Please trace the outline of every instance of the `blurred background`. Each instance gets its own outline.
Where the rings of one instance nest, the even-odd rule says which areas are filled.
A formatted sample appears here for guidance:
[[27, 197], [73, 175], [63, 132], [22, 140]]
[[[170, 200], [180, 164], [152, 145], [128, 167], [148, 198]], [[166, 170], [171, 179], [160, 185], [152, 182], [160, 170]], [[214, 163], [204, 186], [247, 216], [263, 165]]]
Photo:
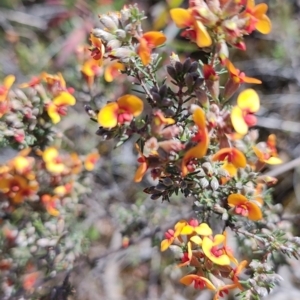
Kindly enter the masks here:
[[[85, 154], [92, 149], [97, 148], [101, 155], [100, 163], [94, 175], [93, 194], [87, 203], [87, 213], [82, 225], [89, 228], [91, 246], [84, 257], [78, 260], [74, 270], [69, 275], [75, 293], [71, 296], [65, 297], [63, 292], [55, 292], [52, 299], [69, 299], [88, 300], [103, 299], [112, 300], [169, 299], [179, 300], [192, 299], [203, 300], [213, 298], [207, 291], [202, 292], [180, 285], [178, 281], [182, 274], [181, 270], [175, 266], [173, 257], [169, 252], [160, 253], [159, 247], [164, 231], [180, 219], [190, 217], [190, 209], [193, 199], [183, 199], [180, 195], [169, 203], [152, 200], [141, 190], [153, 181], [147, 176], [142, 184], [133, 184], [133, 178], [136, 168], [136, 154], [133, 143], [127, 143], [114, 150], [114, 141], [102, 141], [95, 133], [98, 125], [92, 122], [84, 112], [84, 105], [92, 100], [114, 94], [116, 88], [120, 88], [121, 79], [116, 83], [107, 83], [100, 77], [96, 83], [101, 87], [100, 92], [92, 94], [82, 83], [80, 49], [89, 43], [89, 34], [92, 28], [97, 27], [98, 14], [119, 10], [125, 4], [137, 3], [147, 16], [143, 30], [163, 30], [168, 38], [167, 46], [162, 50], [169, 54], [174, 51], [183, 57], [203, 58], [204, 54], [197, 50], [196, 46], [181, 38], [178, 29], [171, 23], [168, 12], [171, 6], [187, 7], [187, 1], [157, 0], [150, 1], [70, 0], [0, 0], [0, 83], [7, 74], [15, 74], [18, 83], [25, 82], [44, 71], [51, 73], [62, 72], [69, 86], [74, 87], [76, 91], [77, 105], [70, 109], [68, 115], [59, 125], [62, 134], [63, 148]], [[246, 38], [247, 52], [231, 49], [231, 59], [237, 67], [248, 75], [262, 80], [263, 84], [255, 87], [261, 97], [261, 107], [258, 125], [261, 140], [265, 140], [270, 133], [276, 133], [280, 156], [285, 163], [275, 168], [265, 170], [268, 174], [279, 177], [279, 182], [274, 191], [274, 199], [276, 203], [281, 203], [284, 208], [283, 218], [294, 221], [295, 235], [299, 235], [300, 211], [300, 109], [300, 0], [271, 0], [255, 2], [266, 2], [270, 8], [268, 14], [274, 27], [270, 35], [264, 36], [256, 32]], [[287, 265], [279, 268], [279, 273], [286, 280], [266, 299], [300, 299], [300, 264], [296, 261], [290, 261]], [[61, 280], [65, 278], [66, 274], [61, 274]]]

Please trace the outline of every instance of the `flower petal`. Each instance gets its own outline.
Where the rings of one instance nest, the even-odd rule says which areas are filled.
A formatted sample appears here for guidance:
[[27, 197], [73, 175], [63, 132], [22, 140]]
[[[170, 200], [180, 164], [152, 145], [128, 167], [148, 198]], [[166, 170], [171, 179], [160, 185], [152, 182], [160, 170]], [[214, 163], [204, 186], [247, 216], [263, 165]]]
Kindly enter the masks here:
[[3, 84], [6, 89], [10, 89], [13, 84], [15, 80], [15, 76], [11, 75], [7, 75], [9, 76], [6, 76], [3, 82]]
[[194, 110], [193, 115], [193, 119], [195, 123], [198, 127], [199, 128], [201, 129], [206, 128], [206, 121], [205, 114], [202, 108], [198, 107]]
[[189, 285], [195, 280], [195, 276], [197, 277], [199, 276], [195, 275], [191, 274], [192, 275], [187, 275], [183, 277], [180, 279], [180, 283], [181, 283], [188, 286]]
[[249, 219], [253, 221], [257, 221], [262, 219], [262, 214], [261, 210], [259, 206], [253, 202], [250, 202], [250, 201], [245, 205], [247, 205], [248, 211], [248, 219]]
[[243, 78], [243, 82], [248, 83], [256, 84], [260, 84], [263, 82], [260, 80], [255, 78], [244, 76]]
[[106, 128], [112, 128], [118, 125], [118, 113], [119, 107], [118, 103], [114, 102], [115, 103], [109, 103], [107, 104], [99, 111], [98, 116], [98, 123], [102, 126]]
[[258, 21], [256, 25], [256, 30], [257, 30], [263, 34], [267, 34], [271, 32], [272, 27], [270, 19], [265, 15], [263, 15]]
[[269, 159], [265, 160], [266, 163], [271, 165], [275, 165], [283, 163], [281, 162], [283, 161], [279, 158], [277, 157], [270, 157]]
[[248, 126], [244, 119], [243, 114], [243, 112], [241, 108], [237, 106], [234, 106], [231, 112], [231, 119], [232, 125], [235, 131], [239, 134], [243, 135], [247, 134], [248, 130]]
[[123, 109], [131, 113], [134, 117], [138, 116], [142, 113], [144, 106], [143, 101], [139, 98], [136, 96], [129, 94], [128, 94], [121, 97], [117, 100], [118, 105], [121, 110]]
[[230, 195], [229, 195], [228, 199], [228, 203], [230, 206], [234, 206], [244, 204], [248, 202], [248, 200], [244, 195], [238, 194], [232, 194]]
[[202, 244], [202, 239], [198, 236], [194, 236], [190, 238], [190, 241], [194, 242], [195, 244], [200, 245]]
[[142, 163], [138, 168], [135, 174], [134, 179], [135, 182], [140, 182], [145, 174], [147, 170], [148, 166], [147, 167], [147, 163]]
[[184, 229], [182, 229], [180, 234], [183, 235], [188, 235], [193, 233], [194, 231], [194, 227], [190, 226], [191, 225], [187, 225], [182, 228]]
[[181, 8], [174, 8], [170, 10], [170, 14], [172, 19], [178, 28], [182, 28], [191, 27], [193, 24], [193, 18], [190, 10]]
[[69, 106], [75, 105], [76, 101], [76, 100], [73, 95], [69, 94], [71, 93], [65, 92], [63, 91], [57, 96], [53, 99], [53, 103], [58, 106], [67, 105], [71, 105]]
[[161, 243], [161, 249], [160, 247], [161, 252], [163, 252], [167, 250], [169, 248], [173, 241], [172, 239], [164, 239]]
[[259, 18], [266, 14], [266, 13], [268, 9], [268, 8], [267, 4], [263, 3], [259, 3], [261, 4], [256, 5], [253, 10], [254, 12], [254, 16], [258, 18]]
[[204, 25], [199, 21], [195, 21], [194, 24], [195, 29], [196, 33], [196, 42], [198, 46], [198, 47], [202, 48], [203, 47], [207, 47], [211, 46], [212, 42], [212, 40]]
[[209, 225], [205, 223], [201, 223], [200, 225], [195, 228], [195, 232], [199, 235], [204, 236], [209, 236], [213, 234], [212, 229], [208, 226]]
[[162, 33], [158, 31], [151, 31], [144, 33], [142, 38], [146, 40], [149, 47], [152, 48], [157, 47], [165, 43], [166, 39], [166, 36]]
[[252, 89], [246, 89], [239, 94], [237, 101], [238, 106], [243, 110], [244, 109], [248, 111], [249, 112], [253, 113], [258, 111], [260, 107], [260, 102], [259, 97], [256, 91]]

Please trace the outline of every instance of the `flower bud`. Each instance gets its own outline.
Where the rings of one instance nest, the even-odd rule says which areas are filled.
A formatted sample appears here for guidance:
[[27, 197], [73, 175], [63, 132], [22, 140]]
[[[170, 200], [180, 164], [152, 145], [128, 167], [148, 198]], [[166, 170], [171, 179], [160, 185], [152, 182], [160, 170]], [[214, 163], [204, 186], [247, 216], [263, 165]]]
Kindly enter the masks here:
[[207, 95], [206, 91], [205, 91], [202, 89], [198, 89], [196, 90], [195, 91], [195, 92], [197, 99], [201, 105], [205, 108], [207, 108], [209, 104], [208, 96]]
[[92, 31], [92, 33], [95, 37], [99, 38], [107, 43], [109, 41], [113, 39], [115, 39], [115, 35], [112, 34], [104, 30], [98, 28], [94, 28]]
[[120, 41], [116, 39], [114, 39], [110, 40], [107, 44], [106, 49], [107, 52], [108, 50], [108, 52], [113, 50], [114, 49], [119, 48], [121, 47], [121, 43]]
[[121, 62], [125, 62], [129, 60], [130, 57], [134, 57], [136, 54], [135, 52], [130, 49], [122, 47], [114, 49], [107, 55], [114, 57], [112, 58], [116, 58], [120, 59]]
[[238, 82], [237, 82], [231, 78], [229, 78], [225, 86], [224, 93], [224, 100], [225, 102], [229, 100], [238, 89], [240, 87], [240, 83]]
[[123, 29], [119, 29], [115, 31], [115, 33], [116, 37], [120, 40], [125, 40], [127, 36], [126, 31], [122, 30]]
[[112, 32], [110, 33], [114, 33], [118, 28], [118, 23], [115, 23], [114, 19], [112, 18], [108, 15], [103, 15], [101, 16], [100, 17], [100, 21], [107, 31]]

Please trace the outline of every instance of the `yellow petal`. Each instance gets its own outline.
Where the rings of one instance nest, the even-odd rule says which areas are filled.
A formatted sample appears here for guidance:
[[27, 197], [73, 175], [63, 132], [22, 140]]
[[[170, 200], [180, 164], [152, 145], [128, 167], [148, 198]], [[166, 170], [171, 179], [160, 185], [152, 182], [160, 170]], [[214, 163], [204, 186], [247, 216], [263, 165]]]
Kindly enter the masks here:
[[234, 130], [239, 134], [243, 135], [247, 134], [248, 130], [248, 126], [244, 119], [243, 114], [243, 112], [241, 108], [237, 106], [233, 107], [233, 108], [231, 112], [231, 120]]
[[207, 47], [211, 46], [212, 42], [212, 40], [204, 25], [199, 21], [195, 21], [194, 26], [195, 26], [196, 36], [196, 42], [198, 46], [198, 47], [202, 48], [203, 47]]
[[272, 29], [272, 25], [270, 19], [265, 15], [258, 20], [258, 21], [256, 25], [256, 29], [263, 34], [266, 34], [270, 33], [271, 29]]
[[192, 26], [193, 22], [193, 19], [190, 11], [186, 9], [180, 8], [174, 8], [170, 10], [170, 14], [172, 19], [178, 28], [184, 28]]
[[56, 124], [60, 122], [61, 118], [58, 112], [57, 111], [57, 106], [55, 104], [51, 103], [47, 106], [47, 112], [53, 123]]
[[119, 108], [131, 113], [134, 117], [138, 116], [142, 113], [144, 105], [142, 100], [139, 98], [133, 95], [128, 94], [119, 98], [117, 101]]
[[75, 100], [74, 96], [67, 92], [61, 92], [60, 94], [53, 99], [53, 103], [58, 106], [65, 105], [71, 105], [69, 106], [75, 105], [76, 101], [76, 98]]
[[202, 239], [198, 236], [194, 236], [190, 238], [190, 241], [194, 242], [195, 244], [200, 245], [202, 244]]
[[279, 158], [277, 157], [270, 157], [269, 159], [265, 160], [266, 163], [271, 165], [275, 165], [283, 163], [281, 162], [283, 161]]
[[237, 173], [237, 168], [234, 166], [235, 165], [226, 161], [225, 162], [222, 167], [224, 169], [228, 172], [231, 177], [234, 177]]
[[175, 237], [179, 236], [182, 230], [188, 223], [184, 220], [181, 220], [177, 222], [174, 227], [175, 231], [174, 236]]
[[170, 239], [166, 239], [162, 241], [161, 244], [161, 252], [163, 252], [167, 250], [172, 243], [172, 240]]
[[252, 113], [256, 112], [259, 110], [260, 106], [260, 102], [259, 97], [256, 91], [252, 89], [246, 89], [239, 94], [237, 101], [238, 106], [243, 110], [243, 109], [247, 110]]
[[194, 232], [194, 227], [190, 226], [191, 225], [186, 225], [181, 231], [181, 235], [188, 235]]
[[259, 3], [261, 4], [256, 5], [254, 9], [254, 16], [258, 18], [261, 17], [266, 14], [266, 13], [268, 9], [268, 8], [267, 4], [263, 3]]
[[15, 80], [15, 76], [11, 75], [7, 75], [9, 76], [6, 76], [3, 82], [3, 84], [6, 89], [10, 89], [13, 84]]
[[48, 148], [43, 152], [42, 157], [45, 163], [46, 162], [52, 161], [57, 158], [59, 154], [57, 149], [53, 147], [50, 147]]
[[213, 245], [218, 245], [222, 243], [224, 243], [224, 242], [226, 238], [223, 234], [219, 234], [215, 235], [213, 242]]
[[118, 125], [118, 113], [119, 107], [118, 103], [114, 102], [115, 103], [109, 103], [107, 104], [99, 111], [97, 120], [100, 125], [106, 128], [112, 128]]
[[203, 236], [209, 236], [213, 234], [212, 229], [208, 226], [209, 225], [205, 223], [201, 223], [200, 225], [195, 228], [195, 232], [200, 235]]
[[193, 113], [193, 119], [195, 123], [198, 127], [198, 128], [202, 129], [206, 127], [205, 124], [206, 126], [206, 121], [205, 114], [202, 108], [198, 107], [197, 107]]
[[257, 221], [262, 219], [262, 214], [261, 210], [258, 205], [257, 206], [254, 202], [250, 202], [250, 200], [247, 204], [248, 212], [248, 219], [252, 220], [253, 221]]

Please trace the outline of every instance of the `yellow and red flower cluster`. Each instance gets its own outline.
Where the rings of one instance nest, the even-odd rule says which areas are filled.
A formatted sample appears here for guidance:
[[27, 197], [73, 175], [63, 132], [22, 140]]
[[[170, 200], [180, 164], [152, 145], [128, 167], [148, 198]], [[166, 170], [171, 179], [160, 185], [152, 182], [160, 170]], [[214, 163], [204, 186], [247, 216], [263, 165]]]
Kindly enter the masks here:
[[0, 167], [0, 191], [8, 202], [6, 209], [10, 211], [24, 202], [40, 201], [43, 204], [50, 215], [56, 216], [60, 215], [59, 208], [61, 200], [67, 195], [72, 193], [74, 184], [78, 179], [80, 174], [85, 170], [89, 171], [93, 170], [99, 158], [98, 152], [93, 152], [82, 158], [75, 153], [67, 155], [61, 155], [56, 148], [50, 147], [42, 151], [37, 152], [41, 157], [28, 156], [32, 149], [27, 149], [20, 152], [19, 155]]
[[[76, 101], [75, 97], [73, 96], [74, 90], [73, 88], [68, 88], [65, 80], [61, 73], [55, 74], [54, 75], [43, 72], [40, 76], [32, 78], [32, 80], [27, 83], [20, 84], [20, 88], [33, 88], [37, 90], [41, 97], [45, 105], [45, 109], [47, 112], [52, 122], [55, 124], [59, 123], [61, 119], [61, 116], [65, 116], [67, 113], [67, 107], [75, 105]], [[51, 95], [49, 98], [41, 83], [46, 82], [47, 89]]]
[[271, 23], [266, 14], [268, 8], [266, 4], [259, 4], [255, 6], [254, 0], [245, 0], [233, 1], [229, 0], [223, 1], [189, 1], [189, 9], [175, 8], [171, 9], [170, 13], [173, 20], [178, 27], [185, 29], [182, 34], [185, 37], [196, 43], [201, 48], [211, 46], [216, 40], [218, 54], [222, 62], [227, 55], [228, 51], [224, 41], [240, 49], [245, 50], [245, 45], [243, 41], [243, 36], [249, 34], [255, 29], [264, 34], [268, 34], [271, 30]]
[[232, 251], [227, 244], [227, 233], [219, 234], [214, 235], [212, 230], [207, 223], [200, 223], [195, 219], [191, 219], [189, 222], [182, 220], [176, 223], [174, 229], [169, 229], [165, 234], [166, 239], [161, 242], [161, 251], [164, 251], [171, 247], [176, 253], [181, 252], [181, 263], [177, 266], [188, 266], [193, 268], [193, 272], [181, 278], [180, 282], [185, 285], [189, 285], [193, 284], [196, 289], [208, 289], [215, 292], [214, 300], [218, 299], [228, 292], [229, 290], [237, 288], [243, 290], [243, 288], [239, 281], [239, 275], [247, 264], [247, 261], [238, 262]]
[[0, 118], [6, 113], [9, 108], [9, 91], [15, 80], [15, 77], [12, 75], [8, 75], [4, 80], [2, 85], [0, 85]]

